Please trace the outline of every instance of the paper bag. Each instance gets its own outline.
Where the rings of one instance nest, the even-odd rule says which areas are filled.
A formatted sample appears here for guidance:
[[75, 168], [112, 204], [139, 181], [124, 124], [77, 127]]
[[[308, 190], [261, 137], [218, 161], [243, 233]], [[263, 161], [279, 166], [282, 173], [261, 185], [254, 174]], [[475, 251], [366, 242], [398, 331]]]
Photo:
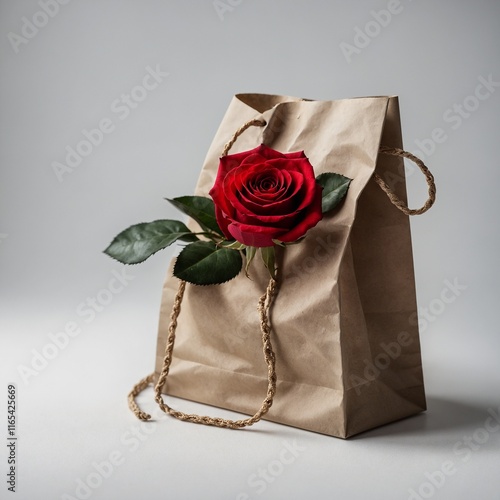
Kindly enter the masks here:
[[[343, 438], [423, 411], [426, 407], [418, 329], [414, 320], [417, 310], [409, 217], [395, 206], [374, 180], [374, 173], [388, 184], [403, 205], [407, 201], [403, 159], [379, 153], [380, 146], [402, 149], [398, 97], [376, 97], [326, 101], [314, 101], [274, 95], [242, 94], [233, 98], [207, 154], [194, 194], [206, 196], [214, 183], [220, 156], [225, 144], [242, 124], [255, 118], [264, 119], [266, 126], [248, 128], [232, 146], [231, 154], [252, 149], [262, 143], [281, 152], [304, 151], [318, 175], [324, 172], [336, 172], [352, 179], [347, 195], [341, 206], [310, 230], [303, 241], [280, 251], [278, 257], [279, 291], [270, 312], [277, 378], [274, 402], [265, 418], [275, 422]], [[204, 286], [187, 285], [177, 324], [177, 338], [167, 382], [164, 389], [167, 394], [252, 415], [260, 405], [267, 388], [267, 370], [264, 364], [256, 303], [266, 288], [269, 277], [265, 268], [256, 261], [249, 280], [243, 273], [224, 285]], [[171, 312], [178, 285], [170, 267], [163, 291], [156, 359], [156, 377], [161, 372]]]

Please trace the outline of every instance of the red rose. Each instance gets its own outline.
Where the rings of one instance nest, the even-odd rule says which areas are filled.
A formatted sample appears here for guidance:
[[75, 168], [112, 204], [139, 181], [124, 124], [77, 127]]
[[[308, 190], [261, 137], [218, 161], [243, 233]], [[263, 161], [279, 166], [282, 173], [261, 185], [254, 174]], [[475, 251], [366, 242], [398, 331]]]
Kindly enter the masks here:
[[316, 181], [313, 168], [303, 151], [283, 154], [264, 145], [261, 145], [253, 150], [221, 157], [216, 180], [210, 194], [214, 202], [217, 222], [227, 239], [235, 239], [247, 246], [260, 247], [269, 247], [274, 245], [273, 240], [284, 242], [295, 242], [322, 219], [322, 188]]

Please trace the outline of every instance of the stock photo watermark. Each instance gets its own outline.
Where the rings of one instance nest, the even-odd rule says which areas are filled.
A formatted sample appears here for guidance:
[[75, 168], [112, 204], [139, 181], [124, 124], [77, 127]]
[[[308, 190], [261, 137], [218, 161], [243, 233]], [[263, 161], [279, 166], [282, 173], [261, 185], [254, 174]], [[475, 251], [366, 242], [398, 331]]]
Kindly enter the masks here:
[[382, 342], [380, 345], [381, 351], [372, 359], [364, 359], [364, 363], [365, 367], [363, 372], [363, 376], [351, 374], [349, 379], [358, 396], [362, 393], [362, 389], [367, 387], [380, 376], [380, 374], [390, 366], [393, 361], [399, 358], [404, 351], [404, 347], [410, 346], [414, 341], [411, 337], [408, 332], [402, 331], [397, 336], [396, 341], [392, 341], [387, 343]]
[[315, 272], [320, 264], [331, 258], [332, 256], [337, 254], [341, 244], [338, 238], [333, 233], [328, 233], [325, 237], [321, 236], [315, 237], [316, 245], [310, 255], [306, 256], [300, 263], [295, 263], [290, 266], [291, 274], [287, 278], [287, 286], [293, 287], [297, 287], [300, 283], [305, 275], [309, 275]]
[[160, 85], [169, 74], [161, 69], [159, 64], [156, 64], [155, 69], [147, 65], [146, 72], [141, 80], [141, 84], [135, 86], [127, 93], [123, 93], [111, 102], [110, 107], [113, 117], [104, 117], [100, 119], [95, 128], [81, 130], [82, 138], [74, 145], [66, 145], [64, 161], [53, 161], [51, 165], [57, 179], [60, 183], [64, 181], [64, 176], [68, 175], [74, 171], [82, 163], [84, 159], [92, 154], [95, 148], [99, 147], [104, 141], [105, 137], [113, 132], [117, 129], [117, 123], [116, 118], [120, 121], [126, 120], [134, 110], [143, 102], [147, 99], [148, 95]]
[[418, 311], [410, 316], [409, 323], [413, 326], [418, 325], [420, 333], [424, 333], [431, 323], [432, 323], [445, 312], [446, 307], [456, 301], [468, 287], [467, 285], [460, 283], [458, 278], [456, 277], [451, 281], [447, 279], [444, 281], [444, 285], [438, 297], [437, 297], [430, 301], [427, 307], [418, 307]]
[[428, 136], [421, 139], [416, 139], [415, 144], [418, 149], [412, 153], [423, 159], [430, 157], [436, 150], [437, 146], [448, 140], [450, 131], [457, 131], [463, 124], [467, 120], [479, 109], [482, 103], [490, 98], [500, 86], [500, 81], [496, 81], [494, 75], [490, 74], [486, 77], [480, 75], [476, 78], [478, 82], [474, 87], [460, 102], [455, 103], [443, 112], [442, 119], [446, 125], [434, 128]]
[[455, 443], [452, 449], [452, 453], [453, 457], [459, 457], [461, 460], [451, 459], [447, 459], [436, 469], [432, 471], [427, 471], [424, 473], [425, 479], [417, 487], [408, 489], [409, 496], [407, 500], [419, 500], [428, 499], [434, 496], [436, 492], [442, 489], [447, 483], [450, 477], [455, 475], [459, 469], [460, 465], [464, 464], [470, 461], [473, 455], [480, 450], [491, 440], [492, 436], [500, 431], [500, 405], [497, 409], [491, 408], [487, 410], [488, 416], [486, 416], [483, 425], [477, 428], [470, 435], [465, 435]]
[[[71, 494], [65, 492], [60, 496], [61, 500], [86, 500], [90, 498], [95, 490], [99, 489], [105, 481], [109, 479], [119, 467], [125, 463], [128, 455], [136, 452], [157, 430], [157, 424], [154, 420], [147, 422], [143, 422], [132, 425], [120, 435], [120, 448], [114, 449], [101, 460], [92, 462], [89, 467], [90, 471], [82, 476], [75, 478], [75, 487]], [[153, 416], [156, 420], [165, 416], [163, 412], [157, 408], [153, 414]]]
[[56, 332], [52, 332], [48, 334], [49, 340], [41, 349], [31, 349], [31, 360], [29, 364], [21, 364], [17, 366], [18, 373], [22, 380], [27, 386], [33, 377], [37, 377], [40, 373], [48, 367], [51, 361], [57, 358], [61, 352], [67, 348], [71, 341], [83, 332], [82, 319], [84, 324], [91, 324], [103, 310], [113, 302], [115, 296], [123, 292], [129, 284], [135, 277], [126, 273], [128, 270], [124, 269], [119, 272], [115, 270], [111, 271], [112, 276], [109, 280], [106, 287], [99, 290], [95, 295], [88, 297], [76, 306], [75, 313], [79, 319], [67, 321], [62, 329]]
[[224, 19], [226, 14], [233, 12], [235, 8], [243, 3], [243, 0], [213, 0], [212, 4], [218, 17], [222, 22]]
[[[410, 346], [415, 340], [405, 331], [401, 331], [394, 341], [380, 344], [380, 352], [371, 359], [364, 359], [364, 369], [362, 375], [351, 374], [349, 379], [357, 395], [360, 395], [363, 389], [366, 388], [382, 374], [396, 360], [405, 352], [404, 348]], [[426, 307], [419, 307], [417, 311], [408, 318], [409, 325], [414, 326], [418, 325], [420, 334], [424, 333], [433, 322], [444, 313], [446, 307], [456, 301], [468, 287], [460, 282], [457, 277], [452, 280], [444, 279], [444, 285], [438, 297], [432, 299]]]
[[17, 450], [17, 442], [18, 438], [17, 429], [17, 390], [15, 384], [8, 384], [6, 397], [7, 403], [7, 442], [6, 446], [8, 450], [7, 459], [7, 490], [14, 493], [16, 492], [17, 482], [17, 467], [18, 463]]
[[7, 37], [15, 54], [20, 52], [22, 46], [26, 45], [37, 36], [40, 31], [49, 24], [50, 20], [56, 17], [60, 11], [61, 7], [68, 4], [72, 0], [39, 0], [38, 4], [40, 9], [33, 13], [29, 18], [24, 15], [21, 19], [21, 25], [19, 30], [20, 34], [15, 32], [8, 32]]
[[347, 62], [351, 63], [354, 56], [359, 54], [370, 45], [373, 40], [381, 34], [383, 30], [389, 26], [394, 18], [403, 12], [404, 6], [400, 0], [389, 0], [385, 8], [377, 11], [374, 10], [370, 11], [370, 20], [360, 27], [359, 25], [354, 27], [354, 36], [351, 43], [343, 41], [339, 46]]
[[264, 493], [268, 488], [272, 484], [281, 476], [286, 468], [295, 462], [298, 458], [307, 448], [298, 444], [295, 439], [292, 441], [284, 440], [282, 449], [280, 450], [275, 459], [269, 461], [267, 465], [259, 468], [248, 476], [247, 485], [251, 488], [251, 492], [241, 492], [236, 496], [236, 500], [250, 500], [255, 494], [260, 495]]
[[[478, 75], [476, 84], [464, 98], [448, 107], [442, 114], [443, 126], [435, 127], [431, 132], [421, 139], [418, 138], [413, 141], [417, 149], [413, 150], [413, 154], [423, 160], [427, 159], [435, 153], [440, 145], [444, 144], [450, 137], [454, 131], [456, 131], [479, 110], [482, 104], [493, 96], [493, 95], [500, 86], [500, 81], [496, 80], [492, 73], [486, 76]], [[410, 163], [404, 167], [397, 173], [389, 171], [384, 174], [384, 180], [393, 191], [398, 183], [405, 182], [406, 177], [413, 175], [416, 170], [416, 166]]]

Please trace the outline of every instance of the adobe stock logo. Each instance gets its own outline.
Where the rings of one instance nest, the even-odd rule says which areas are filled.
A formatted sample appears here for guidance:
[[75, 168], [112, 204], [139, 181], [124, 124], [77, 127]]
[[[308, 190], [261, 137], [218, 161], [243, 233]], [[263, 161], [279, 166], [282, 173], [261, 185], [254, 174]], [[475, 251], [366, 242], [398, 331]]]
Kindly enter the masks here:
[[276, 458], [272, 460], [264, 467], [260, 467], [254, 472], [247, 477], [247, 485], [254, 491], [242, 491], [236, 496], [236, 500], [248, 500], [254, 496], [254, 493], [261, 495], [282, 475], [286, 468], [295, 463], [298, 458], [306, 451], [306, 447], [298, 444], [295, 439], [291, 442], [287, 440], [282, 441], [283, 446]]
[[[453, 453], [434, 470], [424, 472], [425, 479], [416, 487], [408, 489], [408, 500], [426, 500], [431, 498], [441, 490], [445, 489], [447, 484], [452, 480], [451, 478], [459, 471], [461, 466], [470, 461], [473, 455], [489, 445], [492, 448], [497, 445], [490, 442], [494, 441], [498, 441], [498, 434], [500, 431], [500, 407], [496, 408], [489, 407], [481, 426], [477, 427], [471, 434], [466, 434], [455, 443], [452, 449]], [[454, 457], [460, 457], [461, 461], [457, 461]]]
[[455, 103], [443, 112], [442, 117], [442, 121], [446, 124], [441, 127], [435, 127], [428, 136], [421, 139], [416, 139], [415, 144], [419, 150], [412, 151], [415, 155], [424, 160], [434, 154], [438, 146], [448, 140], [451, 132], [459, 129], [465, 121], [469, 120], [479, 108], [480, 109], [484, 102], [491, 98], [500, 86], [500, 81], [490, 74], [486, 77], [480, 74], [477, 78], [477, 83], [461, 101]]
[[[19, 364], [17, 368], [20, 377], [24, 384], [28, 385], [32, 377], [36, 378], [44, 370], [48, 367], [51, 361], [55, 359], [69, 346], [73, 339], [81, 334], [85, 328], [80, 320], [70, 320], [65, 323], [63, 328], [48, 334], [48, 341], [40, 349], [32, 349], [30, 362], [26, 364]], [[75, 309], [75, 315], [79, 318], [83, 318], [83, 323], [90, 324], [115, 300], [116, 296], [120, 294], [129, 286], [129, 282], [133, 280], [135, 276], [127, 274], [127, 269], [122, 269], [121, 272], [114, 270], [111, 271], [111, 276], [107, 283], [107, 286], [99, 289], [95, 295], [88, 297], [77, 305]]]
[[[363, 371], [357, 374], [351, 374], [349, 380], [357, 395], [359, 396], [363, 390], [369, 387], [371, 383], [378, 379], [383, 372], [390, 367], [392, 363], [408, 352], [405, 348], [411, 345], [415, 340], [405, 331], [401, 331], [393, 340], [386, 343], [382, 342], [379, 346], [377, 355], [373, 351], [372, 358], [363, 360], [364, 366]], [[430, 301], [427, 307], [418, 307], [418, 311], [410, 315], [408, 319], [408, 324], [412, 326], [418, 325], [421, 334], [423, 334], [436, 319], [443, 314], [448, 306], [456, 301], [468, 287], [468, 286], [459, 282], [457, 277], [451, 281], [446, 279], [439, 296]]]
[[[51, 166], [58, 181], [63, 182], [65, 176], [73, 172], [83, 161], [83, 159], [91, 155], [96, 147], [100, 146], [103, 142], [106, 136], [115, 131], [117, 127], [114, 119], [107, 117], [100, 119], [95, 128], [81, 130], [82, 137], [74, 146], [68, 145], [65, 147], [66, 153], [64, 162], [53, 161]], [[133, 110], [137, 108], [141, 102], [145, 101], [151, 91], [155, 90], [162, 83], [169, 73], [163, 71], [157, 63], [155, 69], [147, 65], [146, 72], [141, 79], [141, 83], [135, 86], [127, 93], [123, 93], [111, 102], [110, 107], [111, 112], [115, 114], [121, 122], [129, 117]]]
[[358, 55], [371, 44], [372, 40], [380, 35], [383, 29], [387, 28], [395, 16], [403, 12], [404, 7], [399, 0], [389, 0], [385, 8], [378, 11], [372, 10], [370, 14], [372, 18], [361, 28], [355, 25], [353, 43], [341, 42], [339, 46], [347, 62], [351, 63], [354, 55]]
[[21, 19], [22, 23], [20, 31], [20, 35], [14, 32], [8, 32], [7, 37], [13, 50], [16, 54], [20, 52], [20, 47], [27, 44], [38, 35], [39, 31], [46, 26], [60, 11], [60, 6], [68, 4], [71, 0], [40, 0], [38, 4], [41, 8], [32, 15], [30, 20], [24, 16]]
[[96, 490], [100, 489], [115, 472], [118, 468], [129, 460], [130, 455], [134, 453], [150, 440], [152, 436], [157, 430], [157, 421], [166, 416], [160, 409], [156, 408], [153, 414], [153, 420], [132, 425], [121, 434], [120, 441], [121, 447], [114, 449], [99, 461], [93, 461], [84, 473], [75, 479], [75, 484], [74, 489], [71, 493], [63, 493], [60, 498], [62, 500], [88, 500]]
[[410, 316], [409, 320], [409, 324], [415, 326], [417, 324], [421, 334], [426, 331], [430, 324], [434, 322], [437, 318], [443, 314], [448, 305], [452, 304], [468, 287], [468, 286], [459, 282], [457, 276], [451, 281], [447, 279], [444, 282], [444, 286], [441, 291], [439, 297], [434, 298], [428, 305], [427, 307], [418, 307], [418, 311]]
[[223, 21], [226, 14], [234, 11], [235, 7], [239, 6], [244, 0], [213, 0], [213, 6], [220, 20]]
[[[423, 137], [414, 139], [414, 143], [417, 149], [411, 150], [414, 155], [425, 161], [435, 153], [439, 148], [443, 144], [468, 120], [471, 120], [475, 113], [479, 110], [486, 107], [484, 103], [494, 95], [498, 95], [498, 91], [500, 84], [498, 77], [490, 73], [486, 76], [480, 75], [476, 78], [477, 83], [471, 87], [463, 99], [461, 99], [450, 106], [442, 113], [443, 126], [435, 127]], [[384, 180], [392, 190], [396, 189], [397, 184], [404, 183], [406, 179], [414, 174], [417, 169], [414, 164], [408, 163], [397, 173], [389, 171], [384, 174]]]

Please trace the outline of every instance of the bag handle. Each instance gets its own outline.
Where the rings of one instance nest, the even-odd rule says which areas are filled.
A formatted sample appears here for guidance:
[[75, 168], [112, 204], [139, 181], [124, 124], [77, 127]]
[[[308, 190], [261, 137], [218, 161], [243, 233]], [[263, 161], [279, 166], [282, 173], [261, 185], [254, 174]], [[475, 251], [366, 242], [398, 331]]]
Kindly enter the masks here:
[[[273, 350], [270, 338], [271, 330], [268, 312], [276, 292], [276, 282], [272, 277], [265, 292], [261, 297], [258, 304], [264, 358], [266, 362], [268, 371], [268, 386], [266, 396], [261, 405], [260, 409], [251, 417], [239, 420], [233, 420], [186, 413], [173, 409], [164, 402], [162, 392], [169, 372], [175, 340], [177, 322], [186, 285], [186, 282], [181, 280], [175, 297], [168, 330], [168, 335], [163, 362], [162, 370], [155, 387], [155, 399], [161, 410], [180, 420], [196, 423], [234, 429], [238, 429], [252, 425], [260, 420], [271, 408], [276, 390], [275, 354]], [[134, 386], [128, 397], [129, 407], [139, 419], [146, 421], [152, 417], [141, 410], [135, 401], [135, 397], [153, 382], [155, 374], [153, 372]]]
[[231, 148], [234, 144], [240, 135], [251, 126], [264, 126], [268, 123], [263, 119], [252, 119], [245, 123], [240, 127], [236, 131], [233, 135], [231, 139], [226, 143], [223, 149], [221, 156], [226, 156]]
[[436, 188], [434, 178], [432, 174], [423, 162], [423, 161], [414, 155], [408, 152], [398, 148], [392, 148], [381, 146], [379, 150], [379, 153], [407, 158], [414, 162], [420, 169], [425, 176], [428, 187], [428, 198], [422, 207], [417, 209], [410, 209], [407, 204], [396, 195], [382, 178], [376, 172], [374, 175], [374, 180], [387, 195], [392, 204], [396, 206], [402, 212], [407, 215], [419, 215], [424, 213], [431, 208], [435, 201], [436, 197]]

